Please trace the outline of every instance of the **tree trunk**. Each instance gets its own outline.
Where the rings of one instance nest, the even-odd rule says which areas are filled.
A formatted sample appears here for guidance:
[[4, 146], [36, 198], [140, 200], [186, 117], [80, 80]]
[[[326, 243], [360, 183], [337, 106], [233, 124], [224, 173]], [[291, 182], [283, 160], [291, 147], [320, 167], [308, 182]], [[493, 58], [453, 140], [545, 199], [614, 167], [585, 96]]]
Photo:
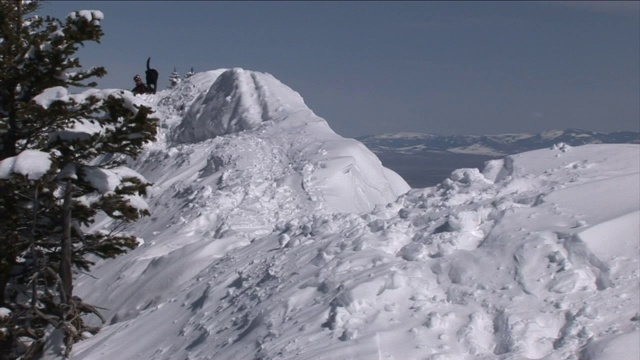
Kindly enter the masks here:
[[6, 289], [8, 285], [8, 278], [5, 278], [4, 274], [0, 274], [0, 307], [3, 307], [7, 305], [6, 301], [5, 296]]
[[11, 360], [10, 355], [12, 351], [13, 347], [13, 336], [11, 333], [7, 333], [4, 337], [0, 339], [0, 360]]
[[64, 303], [69, 303], [71, 299], [73, 286], [71, 269], [72, 259], [71, 219], [72, 212], [71, 208], [72, 198], [72, 189], [73, 185], [71, 179], [67, 179], [66, 182], [63, 206], [63, 234], [61, 246], [60, 279], [61, 277], [61, 301]]
[[[0, 160], [7, 159], [5, 158], [16, 156], [17, 146], [16, 146], [18, 130], [16, 120], [17, 115], [16, 110], [16, 93], [17, 85], [11, 79], [9, 82], [4, 84], [3, 94], [0, 98], [2, 102], [1, 106], [8, 112], [8, 128], [0, 137]], [[20, 44], [22, 23], [22, 0], [15, 0], [16, 6], [15, 28], [16, 44]], [[9, 43], [9, 58], [12, 59], [16, 56], [15, 51], [18, 51]], [[3, 97], [7, 97], [7, 99], [3, 99]]]
[[20, 34], [22, 22], [22, 0], [16, 0], [17, 10], [16, 29], [18, 36], [19, 39], [20, 35]]

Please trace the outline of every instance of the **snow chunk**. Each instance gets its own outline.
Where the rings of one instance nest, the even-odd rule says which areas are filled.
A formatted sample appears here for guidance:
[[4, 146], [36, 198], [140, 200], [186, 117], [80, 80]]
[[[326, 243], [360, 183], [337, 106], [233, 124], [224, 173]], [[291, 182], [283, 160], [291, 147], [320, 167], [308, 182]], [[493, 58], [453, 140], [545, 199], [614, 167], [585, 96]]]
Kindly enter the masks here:
[[0, 179], [8, 179], [12, 173], [26, 175], [29, 179], [34, 180], [40, 179], [50, 168], [52, 163], [49, 154], [44, 152], [33, 150], [25, 150], [16, 156], [7, 158], [1, 161], [0, 162]]
[[127, 195], [123, 197], [127, 200], [127, 201], [129, 205], [130, 205], [139, 211], [142, 211], [149, 210], [149, 207], [147, 203], [141, 196], [133, 195]]
[[7, 317], [11, 314], [11, 310], [7, 308], [3, 307], [0, 307], [0, 319], [6, 317]]
[[57, 140], [70, 141], [81, 141], [88, 140], [90, 136], [103, 131], [103, 128], [99, 124], [83, 120], [77, 120], [71, 128], [64, 130], [57, 131], [49, 133], [49, 137], [51, 141]]
[[[84, 179], [90, 183], [92, 187], [102, 194], [117, 190], [115, 189], [122, 184], [123, 179], [128, 178], [137, 178], [143, 183], [147, 182], [143, 176], [131, 169], [124, 167], [119, 167], [111, 169], [107, 169], [93, 167], [84, 169]], [[147, 208], [145, 204], [143, 208]]]
[[93, 20], [102, 20], [104, 19], [104, 15], [101, 11], [97, 10], [91, 10], [91, 12]]
[[74, 11], [68, 14], [67, 17], [68, 19], [73, 20], [80, 18], [83, 18], [88, 21], [93, 21], [96, 25], [100, 21], [104, 19], [104, 15], [101, 11], [97, 10], [81, 10], [77, 11]]
[[111, 192], [115, 190], [121, 182], [121, 178], [112, 171], [108, 169], [94, 168], [86, 168], [84, 171], [84, 176], [85, 180], [89, 182], [93, 188], [95, 188], [98, 192], [103, 193]]
[[65, 101], [65, 102], [69, 100], [69, 95], [67, 89], [63, 87], [59, 86], [58, 87], [54, 87], [46, 89], [40, 94], [34, 97], [34, 101], [43, 108], [48, 109], [53, 102], [58, 101]]

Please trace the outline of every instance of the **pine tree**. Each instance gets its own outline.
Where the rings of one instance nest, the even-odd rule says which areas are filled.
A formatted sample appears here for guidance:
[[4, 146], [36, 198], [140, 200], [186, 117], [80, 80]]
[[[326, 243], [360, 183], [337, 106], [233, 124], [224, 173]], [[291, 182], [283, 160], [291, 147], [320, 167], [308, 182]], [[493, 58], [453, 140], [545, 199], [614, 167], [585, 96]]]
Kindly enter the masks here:
[[170, 76], [169, 80], [170, 82], [170, 88], [174, 88], [176, 86], [181, 82], [181, 78], [175, 67], [174, 68], [174, 69]]
[[[128, 224], [149, 213], [140, 200], [149, 184], [138, 174], [123, 166], [128, 158], [135, 157], [146, 143], [155, 139], [157, 125], [150, 109], [126, 90], [90, 90], [77, 94], [69, 94], [68, 87], [95, 87], [95, 82], [85, 83], [91, 78], [104, 76], [106, 72], [102, 66], [82, 71], [78, 58], [72, 56], [85, 41], [98, 42], [103, 34], [101, 27], [102, 13], [98, 11], [76, 11], [63, 20], [32, 15], [40, 7], [36, 1], [0, 1], [0, 359], [35, 359], [52, 333], [63, 332], [66, 356], [85, 331], [98, 331], [85, 325], [83, 314], [93, 313], [101, 317], [98, 311], [73, 294], [73, 269], [90, 270], [93, 256], [109, 259], [137, 246], [136, 237], [123, 231]], [[112, 227], [98, 232], [87, 231], [98, 215], [113, 218]], [[35, 164], [44, 164], [44, 169], [37, 174], [28, 169]]]

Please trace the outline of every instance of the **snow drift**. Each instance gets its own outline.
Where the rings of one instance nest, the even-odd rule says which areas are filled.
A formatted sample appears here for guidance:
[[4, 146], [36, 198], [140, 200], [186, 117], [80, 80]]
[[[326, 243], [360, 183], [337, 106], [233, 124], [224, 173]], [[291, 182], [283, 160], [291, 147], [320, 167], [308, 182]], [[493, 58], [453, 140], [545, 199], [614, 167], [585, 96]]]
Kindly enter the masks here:
[[634, 145], [557, 146], [489, 162], [484, 170], [460, 169], [436, 187], [412, 190], [359, 142], [336, 135], [325, 122], [305, 106], [300, 96], [267, 74], [235, 69], [198, 73], [174, 89], [145, 97], [162, 118], [161, 138], [130, 166], [155, 184], [147, 200], [153, 215], [135, 225], [134, 231], [146, 241], [139, 248], [118, 259], [99, 263], [91, 275], [79, 275], [76, 290], [86, 301], [105, 308], [108, 323], [99, 335], [75, 345], [73, 360], [196, 359], [583, 359], [638, 358], [637, 340], [640, 333], [639, 244], [640, 240], [639, 147]]

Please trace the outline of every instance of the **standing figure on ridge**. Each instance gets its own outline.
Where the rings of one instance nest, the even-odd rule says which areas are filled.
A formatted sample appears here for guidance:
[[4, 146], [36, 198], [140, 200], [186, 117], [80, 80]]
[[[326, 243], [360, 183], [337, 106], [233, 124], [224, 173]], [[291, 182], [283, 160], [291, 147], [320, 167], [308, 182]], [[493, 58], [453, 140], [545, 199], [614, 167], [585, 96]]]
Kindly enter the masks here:
[[142, 81], [140, 75], [135, 75], [133, 79], [136, 85], [132, 90], [131, 90], [134, 95], [140, 94], [144, 94], [149, 93], [149, 89], [147, 87]]
[[157, 88], [158, 77], [159, 75], [158, 71], [155, 69], [150, 68], [150, 57], [149, 57], [146, 64], [147, 68], [146, 73], [145, 71], [146, 79], [146, 83], [150, 93], [156, 94]]

